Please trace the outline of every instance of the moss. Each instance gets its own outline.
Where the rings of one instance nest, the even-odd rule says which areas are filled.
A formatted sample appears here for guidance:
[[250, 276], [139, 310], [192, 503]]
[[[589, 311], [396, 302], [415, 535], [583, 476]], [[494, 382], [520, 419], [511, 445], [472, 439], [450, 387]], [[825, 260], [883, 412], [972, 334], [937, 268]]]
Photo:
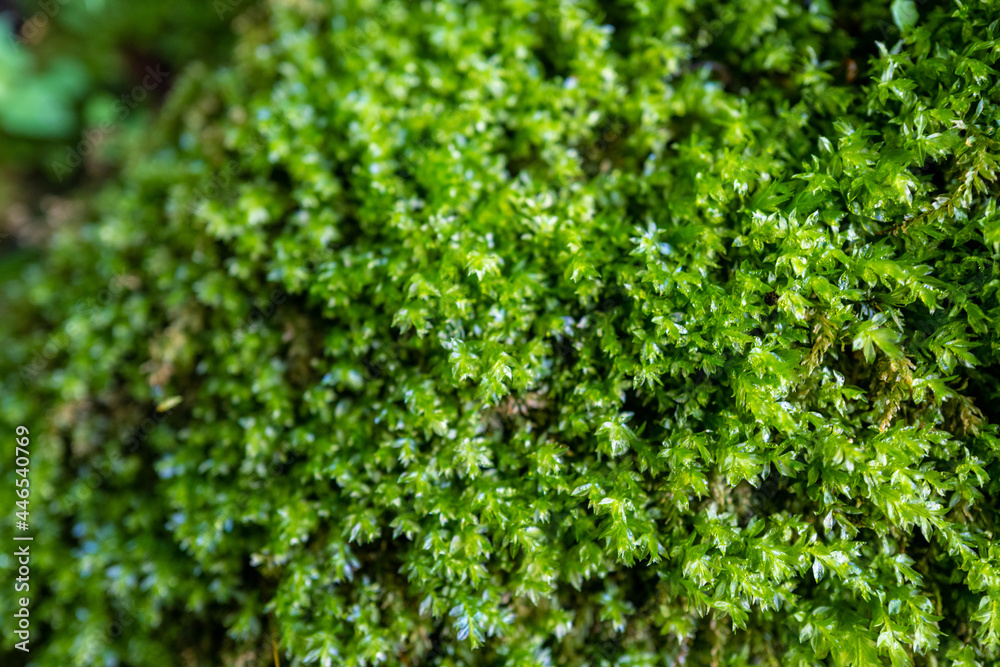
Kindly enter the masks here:
[[91, 200], [92, 222], [63, 224], [40, 259], [3, 259], [4, 421], [29, 425], [35, 436], [32, 521], [38, 532], [38, 665], [271, 663], [369, 665], [989, 665], [997, 662], [1000, 621], [997, 522], [998, 219], [995, 206], [998, 105], [996, 3], [854, 3], [510, 2], [280, 2], [244, 27], [230, 67], [185, 74], [115, 185]]

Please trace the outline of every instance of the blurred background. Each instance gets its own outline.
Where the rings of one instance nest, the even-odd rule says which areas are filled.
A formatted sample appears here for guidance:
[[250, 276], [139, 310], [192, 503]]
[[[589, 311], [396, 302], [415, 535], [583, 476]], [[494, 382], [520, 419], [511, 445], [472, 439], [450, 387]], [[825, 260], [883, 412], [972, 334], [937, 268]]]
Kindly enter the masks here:
[[76, 195], [91, 192], [115, 174], [130, 142], [142, 142], [144, 126], [162, 103], [183, 66], [198, 62], [210, 65], [225, 57], [232, 45], [232, 23], [253, 6], [253, 0], [173, 0], [166, 2], [119, 0], [54, 0], [24, 1], [0, 0], [0, 251], [9, 267], [15, 251], [37, 247], [54, 225], [74, 213]]

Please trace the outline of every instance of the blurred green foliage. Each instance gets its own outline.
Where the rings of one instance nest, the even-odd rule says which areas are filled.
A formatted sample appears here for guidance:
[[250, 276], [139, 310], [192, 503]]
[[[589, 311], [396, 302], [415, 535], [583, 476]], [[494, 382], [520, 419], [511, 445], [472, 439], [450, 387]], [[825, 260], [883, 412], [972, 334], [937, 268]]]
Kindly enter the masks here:
[[34, 71], [32, 59], [27, 51], [14, 41], [0, 39], [0, 126], [7, 134], [29, 138], [66, 138], [75, 127], [73, 105], [86, 90], [88, 79], [86, 70], [76, 61], [63, 59], [55, 62], [48, 70], [41, 72]]
[[[35, 665], [273, 664], [272, 632], [284, 665], [400, 665], [991, 666], [1000, 660], [999, 414], [1000, 228], [995, 198], [1000, 108], [997, 2], [856, 3], [482, 0], [387, 4], [361, 0], [283, 0], [243, 19], [230, 66], [180, 75], [158, 117], [127, 154], [120, 182], [87, 200], [93, 221], [64, 220], [44, 243], [42, 258], [1, 260], [2, 421], [32, 428]], [[7, 489], [15, 478], [10, 455], [0, 460]]]
[[[210, 4], [188, 0], [161, 3], [120, 0], [42, 0], [35, 2], [20, 2], [0, 14], [0, 168], [9, 174], [29, 174], [34, 187], [48, 179], [54, 189], [71, 184], [54, 167], [68, 152], [77, 152], [84, 131], [109, 121], [116, 124], [123, 119], [109, 112], [115, 101], [128, 93], [145, 77], [144, 67], [158, 65], [171, 72], [194, 60], [214, 62], [229, 53], [232, 44], [230, 24], [237, 11], [218, 12]], [[166, 92], [169, 84], [160, 88], [141, 108], [150, 109]], [[139, 113], [126, 124], [145, 125], [146, 113]], [[113, 165], [118, 161], [107, 151], [101, 156]]]

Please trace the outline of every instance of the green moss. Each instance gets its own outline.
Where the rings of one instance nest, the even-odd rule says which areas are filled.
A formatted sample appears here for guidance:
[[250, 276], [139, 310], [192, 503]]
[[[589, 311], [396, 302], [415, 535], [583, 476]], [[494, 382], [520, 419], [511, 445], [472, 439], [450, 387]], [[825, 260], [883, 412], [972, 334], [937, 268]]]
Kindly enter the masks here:
[[[474, 3], [281, 2], [243, 32], [230, 68], [186, 74], [116, 185], [94, 201], [93, 223], [63, 225], [42, 260], [3, 267], [4, 419], [33, 429], [33, 522], [38, 531], [38, 665], [236, 663], [238, 655], [273, 664], [268, 634], [278, 635], [283, 665], [666, 665], [993, 665], [1000, 657], [997, 403], [1000, 227], [995, 206], [998, 107], [996, 3], [826, 3], [559, 2], [489, 1]], [[106, 630], [130, 620], [118, 639]]]

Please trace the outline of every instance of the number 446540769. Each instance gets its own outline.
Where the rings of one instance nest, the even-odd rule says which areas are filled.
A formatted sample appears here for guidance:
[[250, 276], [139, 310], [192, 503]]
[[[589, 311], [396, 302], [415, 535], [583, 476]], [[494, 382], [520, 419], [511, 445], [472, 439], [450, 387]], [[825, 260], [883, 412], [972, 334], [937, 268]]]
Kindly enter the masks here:
[[28, 518], [28, 512], [29, 482], [28, 477], [29, 455], [28, 447], [30, 443], [28, 428], [19, 425], [16, 429], [17, 436], [22, 436], [16, 438], [16, 457], [15, 462], [17, 467], [16, 472], [21, 478], [16, 481], [18, 500], [16, 504], [21, 511], [16, 513], [17, 520], [27, 522]]

